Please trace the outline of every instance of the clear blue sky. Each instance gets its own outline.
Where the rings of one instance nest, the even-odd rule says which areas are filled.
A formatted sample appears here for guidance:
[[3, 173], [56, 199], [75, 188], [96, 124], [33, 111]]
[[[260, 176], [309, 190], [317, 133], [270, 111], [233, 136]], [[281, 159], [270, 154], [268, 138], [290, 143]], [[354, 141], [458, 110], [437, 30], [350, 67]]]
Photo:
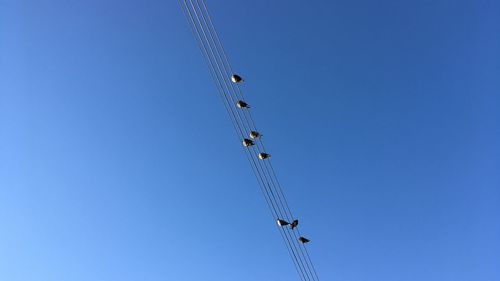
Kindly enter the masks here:
[[[126, 1], [0, 0], [0, 281], [135, 281], [139, 280], [212, 281], [299, 280], [244, 156], [177, 1]], [[234, 67], [247, 79], [244, 89], [295, 214], [301, 219], [302, 231], [312, 240], [309, 249], [322, 281], [500, 281], [500, 6], [499, 1], [387, 1], [237, 1], [207, 0]]]

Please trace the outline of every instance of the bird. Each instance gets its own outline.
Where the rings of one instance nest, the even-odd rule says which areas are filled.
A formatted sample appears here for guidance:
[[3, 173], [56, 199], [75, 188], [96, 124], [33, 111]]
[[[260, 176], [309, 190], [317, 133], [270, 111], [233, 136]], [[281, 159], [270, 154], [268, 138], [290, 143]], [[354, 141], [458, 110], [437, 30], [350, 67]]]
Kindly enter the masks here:
[[254, 141], [245, 138], [242, 142], [243, 146], [248, 147], [254, 145]]
[[305, 244], [309, 242], [310, 242], [310, 240], [301, 236], [301, 237], [298, 238], [298, 241], [303, 244]]
[[236, 107], [243, 108], [250, 108], [250, 107], [246, 102], [239, 100], [240, 101], [237, 101], [236, 105], [238, 106]]
[[231, 77], [231, 81], [234, 83], [240, 83], [244, 81], [241, 76], [237, 75], [238, 74], [233, 74]]
[[265, 153], [259, 153], [258, 155], [259, 159], [263, 160], [268, 158], [272, 155]]
[[286, 221], [281, 219], [277, 219], [277, 224], [280, 226], [286, 226], [290, 224], [290, 223]]
[[297, 219], [293, 221], [290, 225], [290, 226], [292, 230], [296, 227], [297, 227], [299, 222]]
[[261, 135], [259, 132], [255, 131], [250, 131], [249, 137], [250, 136], [252, 139], [256, 139], [262, 136]]

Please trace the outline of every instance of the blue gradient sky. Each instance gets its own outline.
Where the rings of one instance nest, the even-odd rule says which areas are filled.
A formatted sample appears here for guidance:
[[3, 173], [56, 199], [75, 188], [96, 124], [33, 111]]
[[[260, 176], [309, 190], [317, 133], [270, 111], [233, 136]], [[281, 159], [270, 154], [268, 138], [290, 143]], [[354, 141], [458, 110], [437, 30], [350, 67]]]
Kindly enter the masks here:
[[[299, 280], [247, 163], [177, 1], [120, 1], [0, 0], [0, 281], [201, 280], [212, 281]], [[301, 221], [302, 230], [312, 241], [309, 248], [321, 280], [363, 281], [500, 281], [500, 5], [498, 1], [364, 1], [237, 1], [207, 0], [234, 67], [247, 79], [244, 89], [291, 205]]]

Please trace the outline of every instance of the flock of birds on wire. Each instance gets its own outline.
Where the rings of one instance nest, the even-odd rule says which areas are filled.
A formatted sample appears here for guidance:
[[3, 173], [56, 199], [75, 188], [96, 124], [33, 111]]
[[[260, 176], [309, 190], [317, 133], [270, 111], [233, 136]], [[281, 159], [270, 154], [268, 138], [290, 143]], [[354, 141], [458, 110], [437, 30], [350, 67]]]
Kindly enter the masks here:
[[[276, 223], [281, 227], [289, 226], [292, 230], [298, 226], [299, 221], [296, 218], [291, 224], [285, 220], [277, 218]], [[236, 106], [241, 109], [251, 108], [246, 102], [239, 100], [236, 102]], [[244, 81], [238, 74], [233, 74], [231, 77], [231, 81], [234, 83], [240, 83]], [[245, 138], [242, 142], [243, 146], [248, 147], [255, 145], [255, 141]], [[259, 139], [262, 135], [256, 131], [249, 131], [249, 137], [253, 139]], [[260, 160], [264, 160], [270, 157], [272, 155], [262, 152], [258, 153], [258, 157]], [[310, 242], [310, 240], [304, 237], [300, 236], [297, 240], [303, 244]]]
[[201, 51], [207, 62], [210, 73], [219, 93], [232, 124], [244, 149], [248, 160], [257, 179], [262, 192], [296, 269], [302, 281], [315, 281], [319, 279], [306, 247], [304, 245], [311, 241], [301, 235], [298, 228], [299, 221], [293, 216], [270, 160], [271, 155], [267, 153], [263, 143], [261, 133], [257, 130], [252, 116], [250, 112], [250, 107], [243, 97], [240, 86], [244, 81], [242, 77], [234, 72], [223, 47], [218, 33], [213, 24], [211, 15], [204, 0], [178, 0], [189, 23], [194, 37], [198, 44]]

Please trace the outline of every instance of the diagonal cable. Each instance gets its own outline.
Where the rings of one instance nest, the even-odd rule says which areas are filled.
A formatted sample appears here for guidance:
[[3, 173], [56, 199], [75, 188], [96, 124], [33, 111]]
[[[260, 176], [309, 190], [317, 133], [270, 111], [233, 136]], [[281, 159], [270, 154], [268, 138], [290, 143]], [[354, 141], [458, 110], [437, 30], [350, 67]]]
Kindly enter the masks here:
[[[237, 92], [233, 83], [228, 83], [227, 79], [232, 72], [231, 67], [217, 33], [214, 27], [204, 0], [202, 2], [207, 14], [209, 25], [199, 2], [199, 0], [196, 0], [199, 12], [202, 17], [198, 16], [198, 12], [191, 0], [190, 4], [197, 20], [195, 21], [185, 0], [184, 5], [189, 14], [192, 31], [195, 30], [198, 36], [199, 46], [210, 65], [211, 74], [214, 81], [217, 80], [216, 85], [221, 96], [224, 96], [225, 102], [224, 104], [235, 129], [240, 137], [245, 138], [244, 132], [253, 128], [255, 131], [255, 124], [249, 111], [244, 110], [242, 118], [238, 109], [235, 114], [233, 110], [234, 102], [233, 95], [242, 97], [241, 90], [236, 85]], [[251, 156], [246, 155], [249, 162], [253, 162], [252, 170], [258, 179], [260, 178], [259, 184], [264, 195], [269, 208], [274, 209], [272, 212], [274, 216], [284, 218], [292, 219], [293, 217], [283, 192], [270, 161], [258, 161], [260, 170]], [[307, 259], [306, 266], [310, 274], [312, 270], [307, 263], [308, 261], [313, 268], [314, 276], [318, 279], [306, 248], [300, 243], [300, 254], [295, 247], [292, 251], [294, 255], [297, 250], [298, 257]], [[256, 146], [260, 143], [263, 151], [265, 151], [263, 143], [259, 141]], [[203, 34], [203, 38], [200, 34], [196, 22], [198, 22], [199, 28]], [[304, 247], [307, 257], [304, 257], [304, 253], [301, 247]], [[218, 43], [214, 39], [214, 32]], [[271, 184], [269, 184], [268, 176], [271, 180]], [[206, 37], [208, 32], [210, 40]], [[274, 194], [277, 193], [278, 201]], [[292, 231], [296, 239], [295, 231]], [[254, 153], [256, 149], [252, 147]], [[270, 162], [268, 167], [266, 162]], [[247, 112], [249, 117], [244, 114]], [[265, 180], [261, 175], [264, 174]], [[264, 192], [262, 184], [264, 184]], [[272, 198], [269, 195], [271, 192]], [[301, 258], [299, 263], [302, 263]], [[302, 268], [305, 265], [301, 264]], [[209, 50], [207, 52], [207, 45]], [[216, 63], [213, 62], [212, 57]], [[296, 267], [298, 265], [294, 262]], [[222, 50], [222, 56], [220, 50]], [[284, 214], [281, 211], [283, 209]], [[267, 185], [268, 189], [265, 188]]]
[[[213, 78], [220, 93], [225, 96], [224, 90], [222, 87], [220, 80], [215, 73], [214, 66], [211, 61], [205, 46], [199, 34], [196, 26], [191, 28], [195, 30], [197, 34], [198, 39], [201, 43], [199, 45], [202, 50], [203, 55], [204, 55], [209, 63], [209, 67]], [[240, 136], [243, 136], [240, 126], [235, 121], [234, 113], [231, 108], [229, 111], [226, 105], [226, 109], [232, 120], [233, 121], [233, 125], [235, 129]], [[190, 23], [194, 25], [195, 23], [191, 14], [188, 8], [186, 6], [186, 10], [188, 11], [190, 19]], [[256, 174], [257, 178], [263, 179], [261, 175]], [[273, 214], [276, 216], [278, 216], [276, 211], [274, 209]], [[269, 196], [265, 196], [267, 202], [269, 207], [269, 201], [267, 200]], [[272, 208], [275, 209], [274, 205], [271, 204]], [[246, 159], [249, 159], [248, 154]], [[290, 241], [286, 241], [289, 243], [290, 245]], [[255, 170], [253, 168], [254, 172], [255, 174]], [[263, 185], [260, 182], [258, 183]], [[282, 238], [284, 237], [282, 234]], [[227, 100], [227, 95], [226, 98]]]

